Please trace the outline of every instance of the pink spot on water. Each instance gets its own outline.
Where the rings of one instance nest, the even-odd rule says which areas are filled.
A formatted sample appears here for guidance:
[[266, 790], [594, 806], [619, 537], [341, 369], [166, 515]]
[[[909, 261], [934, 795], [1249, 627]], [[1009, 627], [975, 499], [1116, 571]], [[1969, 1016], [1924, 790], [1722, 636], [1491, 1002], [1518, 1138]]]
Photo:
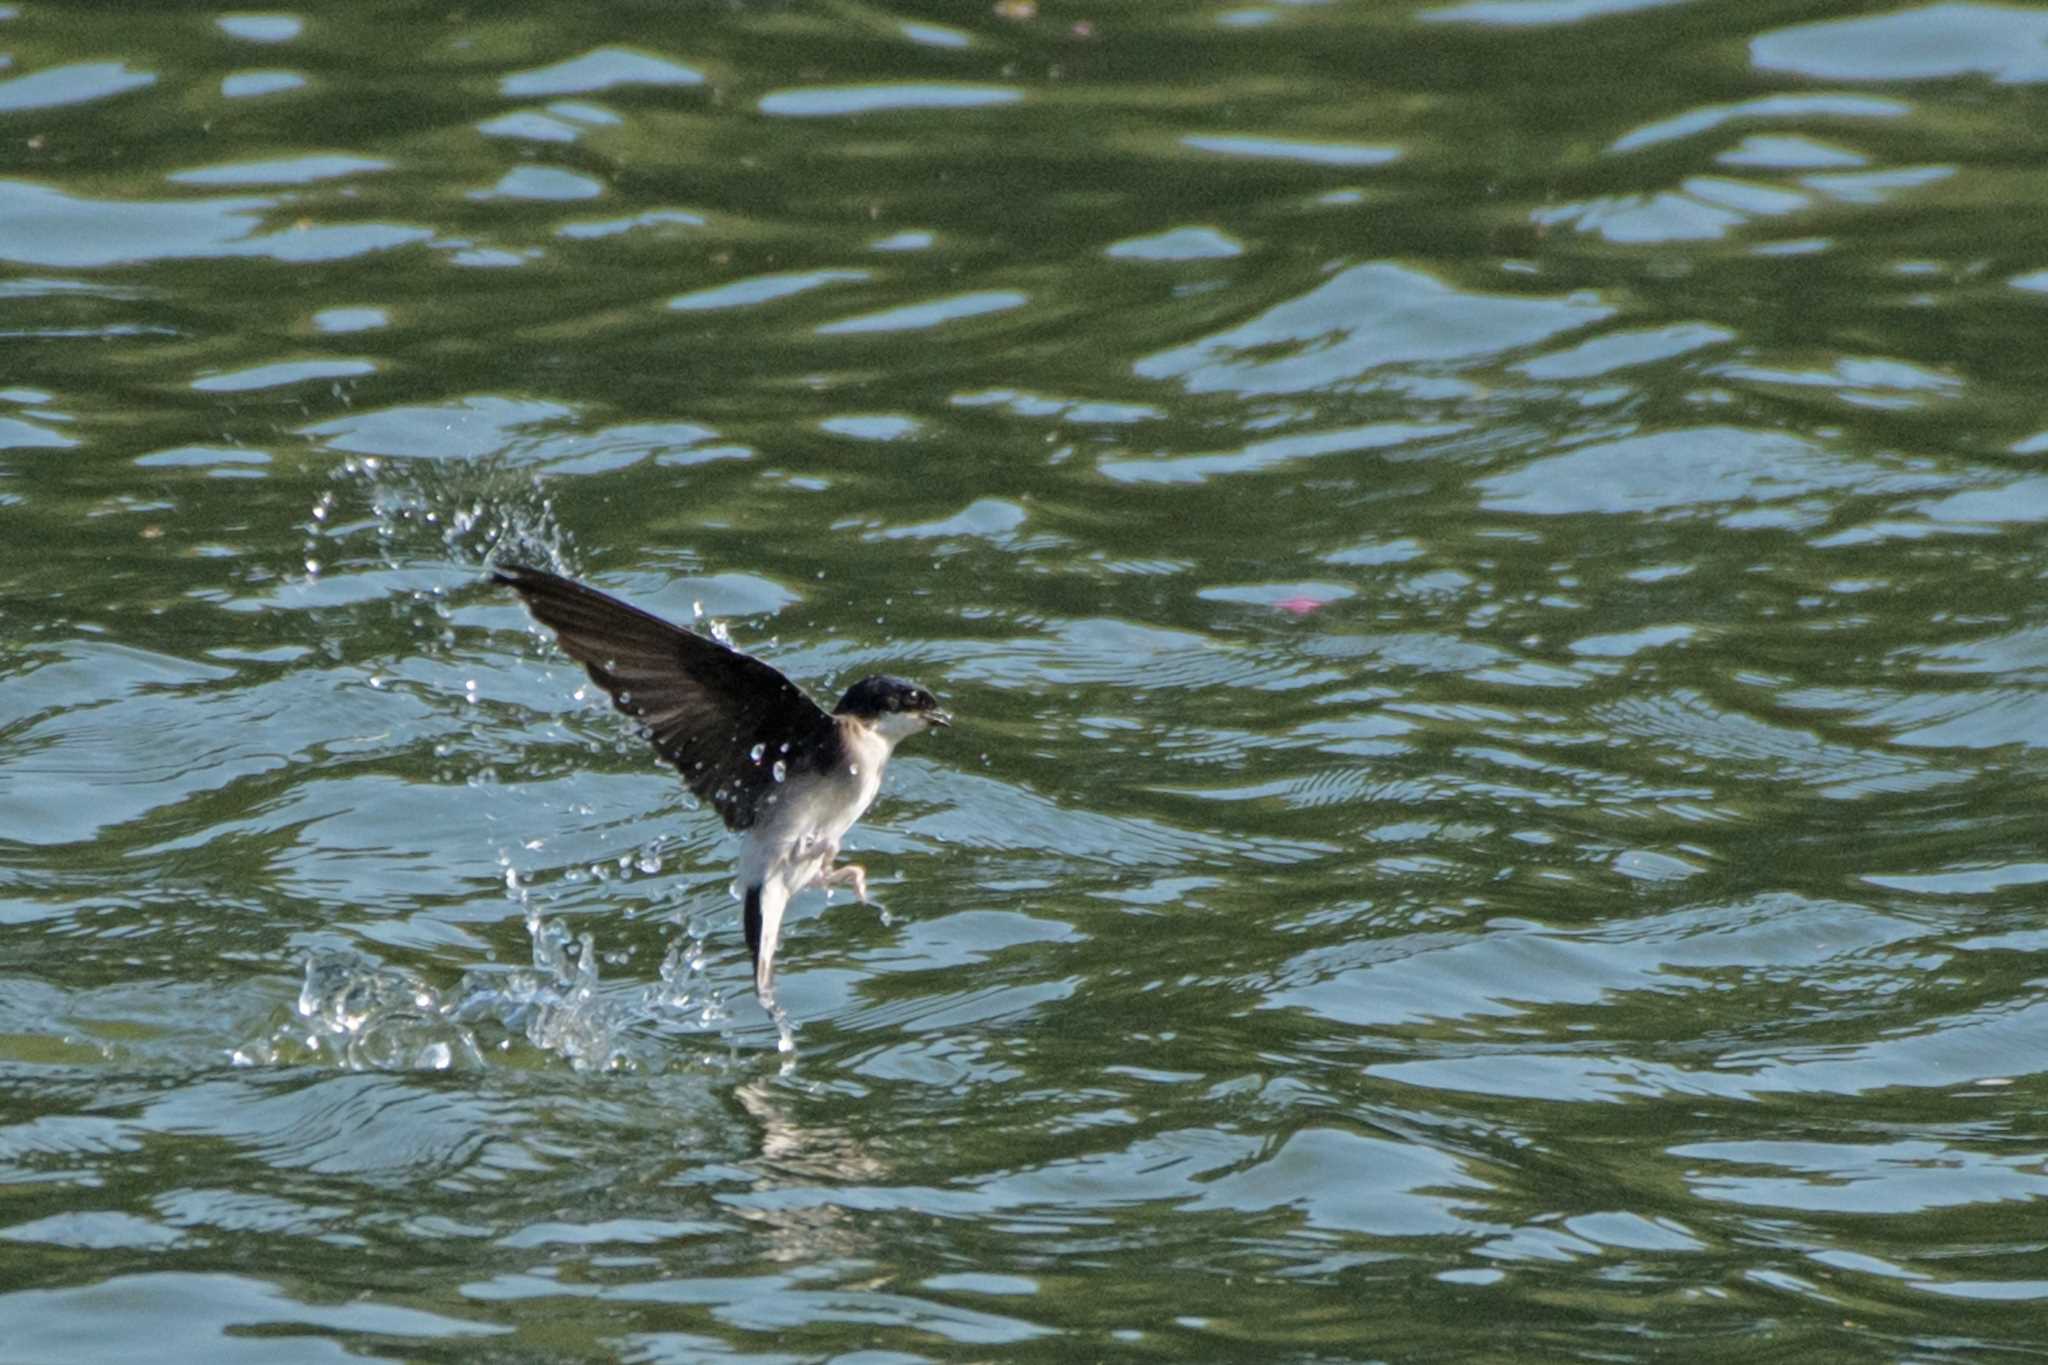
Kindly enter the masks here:
[[1297, 616], [1305, 616], [1323, 607], [1326, 603], [1318, 599], [1306, 596], [1295, 596], [1278, 601], [1275, 605], [1281, 610]]

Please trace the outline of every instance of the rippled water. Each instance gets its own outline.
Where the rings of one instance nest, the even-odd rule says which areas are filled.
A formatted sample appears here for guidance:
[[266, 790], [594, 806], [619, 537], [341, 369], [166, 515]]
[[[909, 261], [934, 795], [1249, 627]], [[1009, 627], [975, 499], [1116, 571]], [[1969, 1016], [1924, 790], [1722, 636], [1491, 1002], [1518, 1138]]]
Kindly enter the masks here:
[[[1973, 1360], [2040, 1349], [2044, 1072], [2042, 734], [2048, 731], [2047, 221], [2039, 213], [2048, 13], [1972, 2], [1897, 9], [1490, 0], [1450, 3], [502, 6], [161, 13], [31, 1], [0, 7], [0, 1360], [909, 1359], [1718, 1357]], [[479, 568], [510, 556], [546, 561], [763, 654], [821, 695], [885, 668], [931, 685], [961, 723], [906, 747], [854, 842], [879, 904], [800, 900], [779, 959], [793, 1051], [752, 999], [725, 837]]]

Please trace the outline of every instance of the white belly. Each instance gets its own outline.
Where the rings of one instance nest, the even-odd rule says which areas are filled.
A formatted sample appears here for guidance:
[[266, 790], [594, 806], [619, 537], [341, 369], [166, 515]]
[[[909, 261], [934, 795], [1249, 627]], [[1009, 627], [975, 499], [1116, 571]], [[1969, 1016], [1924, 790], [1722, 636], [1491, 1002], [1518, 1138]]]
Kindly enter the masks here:
[[880, 763], [848, 765], [851, 769], [779, 792], [780, 799], [746, 835], [741, 852], [739, 874], [742, 886], [777, 881], [791, 894], [805, 886], [835, 857], [844, 835], [873, 802], [879, 790]]
[[842, 838], [875, 799], [891, 743], [870, 731], [847, 735], [850, 753], [843, 769], [784, 784], [743, 838], [738, 871], [740, 892], [758, 886], [762, 936], [755, 964], [757, 990], [764, 1000], [772, 999], [770, 984], [782, 918], [789, 899], [831, 866]]

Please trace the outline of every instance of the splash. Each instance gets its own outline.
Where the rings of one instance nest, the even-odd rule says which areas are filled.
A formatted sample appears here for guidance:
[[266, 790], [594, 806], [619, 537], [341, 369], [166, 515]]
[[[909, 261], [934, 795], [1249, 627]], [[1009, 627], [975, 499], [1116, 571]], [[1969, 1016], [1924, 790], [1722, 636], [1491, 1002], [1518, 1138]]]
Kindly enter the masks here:
[[557, 1055], [581, 1071], [661, 1070], [668, 1059], [641, 1035], [650, 1026], [681, 1024], [709, 1030], [728, 1017], [718, 992], [709, 988], [703, 977], [705, 961], [702, 940], [692, 934], [670, 944], [654, 983], [608, 991], [600, 977], [600, 957], [593, 934], [573, 935], [563, 924], [533, 915], [526, 922], [533, 941], [532, 969], [475, 968], [464, 976], [454, 1014], [459, 1021], [485, 1021], [522, 1036], [536, 1048]]
[[[292, 1019], [232, 1054], [237, 1066], [272, 1065], [317, 1060], [352, 1070], [446, 1070], [487, 1068], [491, 1052], [510, 1053], [519, 1039], [581, 1071], [665, 1071], [692, 1053], [678, 1042], [714, 1035], [731, 1016], [707, 975], [704, 937], [695, 921], [674, 917], [678, 930], [665, 951], [655, 982], [636, 985], [603, 981], [597, 939], [544, 916], [527, 882], [501, 851], [507, 896], [520, 906], [532, 946], [530, 965], [472, 967], [452, 991], [441, 991], [412, 969], [378, 963], [352, 951], [320, 950], [309, 955]], [[651, 849], [621, 859], [621, 866], [659, 870], [659, 856]], [[697, 1063], [714, 1069], [732, 1061], [722, 1041], [717, 1051], [696, 1053]], [[778, 1039], [789, 1039], [791, 1030], [778, 1020]]]
[[[272, 1065], [315, 1059], [350, 1070], [475, 1070], [490, 1067], [489, 1052], [510, 1052], [518, 1038], [582, 1071], [663, 1071], [681, 1056], [672, 1037], [679, 1030], [701, 1036], [729, 1018], [721, 994], [706, 980], [703, 938], [690, 931], [671, 943], [652, 984], [611, 986], [602, 980], [596, 941], [535, 913], [526, 922], [534, 943], [531, 968], [479, 967], [467, 972], [453, 991], [441, 992], [415, 972], [335, 949], [309, 954], [293, 1018], [266, 1037], [233, 1052], [238, 1066]], [[717, 1066], [718, 1056], [705, 1053], [697, 1060]]]
[[[305, 1048], [353, 1070], [445, 1070], [482, 1067], [485, 1058], [472, 1032], [454, 1022], [442, 997], [421, 976], [401, 968], [373, 966], [349, 953], [325, 951], [309, 955], [296, 1010]], [[284, 1059], [278, 1048], [289, 1040], [275, 1037], [267, 1059], [246, 1048], [238, 1051], [234, 1060], [241, 1064]]]
[[[577, 933], [542, 913], [542, 903], [501, 850], [507, 895], [520, 909], [531, 943], [530, 963], [476, 965], [452, 987], [351, 951], [319, 950], [308, 956], [296, 1007], [272, 1031], [231, 1054], [240, 1066], [320, 1061], [350, 1069], [445, 1070], [490, 1067], [524, 1043], [581, 1071], [659, 1071], [692, 1059], [707, 1066], [730, 1065], [734, 1058], [719, 1029], [730, 1018], [721, 993], [707, 982], [702, 933], [679, 917], [653, 982], [606, 981], [601, 966], [629, 962], [626, 951], [604, 958], [592, 933]], [[430, 666], [456, 651], [452, 603], [488, 564], [512, 559], [570, 573], [571, 540], [537, 471], [493, 459], [438, 461], [350, 455], [339, 463], [303, 525], [305, 586], [317, 595], [343, 573], [381, 575], [398, 611], [408, 616], [423, 647], [412, 654], [432, 679], [411, 688], [455, 702], [463, 717], [433, 745], [439, 779], [486, 791], [496, 786], [490, 718], [479, 679]], [[616, 861], [619, 876], [661, 871], [658, 842]], [[373, 689], [407, 684], [406, 669], [387, 663], [368, 674]], [[793, 1049], [793, 1027], [776, 1019], [782, 1052]], [[607, 880], [612, 867], [592, 863], [587, 875]], [[723, 623], [713, 621], [709, 632], [724, 639]]]
[[[538, 473], [490, 461], [441, 462], [350, 455], [333, 471], [334, 484], [316, 499], [306, 526], [305, 563], [309, 582], [323, 573], [323, 557], [368, 535], [373, 538], [377, 560], [387, 571], [453, 563], [477, 568], [502, 557], [563, 568], [570, 535], [560, 526], [552, 499]], [[344, 508], [361, 507], [367, 516], [345, 517]]]

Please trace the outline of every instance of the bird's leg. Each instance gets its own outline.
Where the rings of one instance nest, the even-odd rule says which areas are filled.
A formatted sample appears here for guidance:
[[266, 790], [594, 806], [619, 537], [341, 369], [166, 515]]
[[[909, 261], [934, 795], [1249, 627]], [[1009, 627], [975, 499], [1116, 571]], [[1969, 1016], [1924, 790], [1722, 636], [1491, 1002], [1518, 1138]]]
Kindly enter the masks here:
[[837, 841], [821, 842], [821, 846], [816, 850], [819, 869], [809, 884], [825, 890], [829, 894], [832, 887], [843, 882], [852, 882], [857, 901], [866, 904], [865, 870], [858, 865], [832, 866], [840, 849]]
[[864, 868], [854, 863], [820, 871], [814, 883], [827, 889], [842, 882], [851, 882], [857, 900], [864, 904], [867, 900]]

